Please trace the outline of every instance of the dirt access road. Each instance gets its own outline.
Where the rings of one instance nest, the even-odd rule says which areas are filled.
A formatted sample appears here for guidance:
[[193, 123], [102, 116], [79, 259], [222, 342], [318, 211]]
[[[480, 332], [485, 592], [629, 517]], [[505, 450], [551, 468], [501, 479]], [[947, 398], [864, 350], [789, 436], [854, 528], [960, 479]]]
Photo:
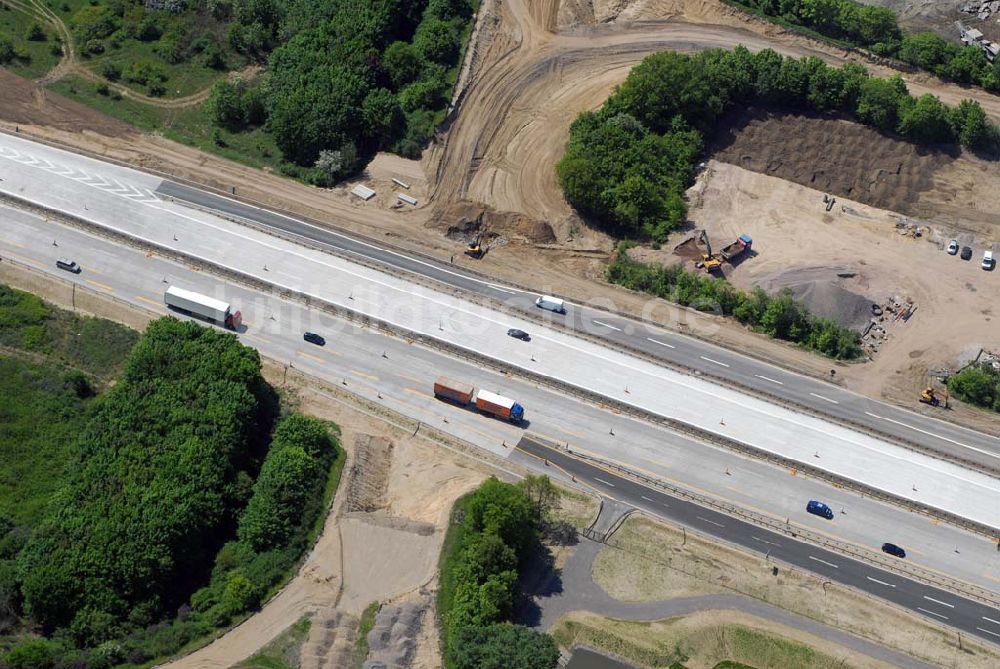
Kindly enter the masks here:
[[[565, 202], [555, 181], [553, 166], [561, 154], [571, 120], [581, 111], [598, 107], [633, 65], [652, 52], [665, 49], [688, 50], [744, 44], [754, 49], [770, 47], [792, 55], [818, 55], [835, 64], [858, 56], [815, 42], [743, 14], [714, 0], [626, 0], [612, 4], [563, 1], [487, 0], [472, 58], [470, 80], [456, 113], [419, 163], [384, 155], [377, 157], [360, 179], [380, 192], [374, 201], [362, 203], [347, 193], [351, 185], [331, 190], [316, 189], [212, 156], [156, 136], [130, 131], [90, 110], [66, 101], [1, 71], [0, 82], [11, 93], [0, 101], [0, 118], [12, 125], [92, 152], [228, 190], [236, 185], [242, 195], [443, 258], [455, 256], [458, 263], [474, 263], [461, 255], [461, 242], [441, 234], [455, 222], [449, 207], [463, 207], [472, 219], [485, 208], [513, 215], [497, 218], [498, 232], [510, 237], [511, 245], [491, 251], [478, 267], [497, 276], [557, 291], [575, 299], [613, 305], [639, 314], [646, 300], [602, 283], [603, 268], [612, 247], [611, 239], [581, 223]], [[717, 340], [810, 374], [828, 374], [829, 362], [750, 333], [730, 323], [718, 323]], [[978, 97], [991, 115], [1000, 120], [1000, 100], [980, 92], [946, 85], [924, 75], [906, 77], [915, 94], [930, 90], [950, 103], [969, 96]], [[408, 181], [420, 203], [415, 209], [394, 207], [392, 176]], [[555, 242], [526, 239], [518, 227], [502, 227], [512, 222], [519, 226], [527, 220], [551, 225]], [[663, 322], [680, 327], [705, 317], [664, 306]], [[955, 199], [953, 191], [942, 187], [941, 202]], [[887, 69], [869, 66], [879, 74], [889, 74]], [[984, 201], [982, 212], [996, 210]]]

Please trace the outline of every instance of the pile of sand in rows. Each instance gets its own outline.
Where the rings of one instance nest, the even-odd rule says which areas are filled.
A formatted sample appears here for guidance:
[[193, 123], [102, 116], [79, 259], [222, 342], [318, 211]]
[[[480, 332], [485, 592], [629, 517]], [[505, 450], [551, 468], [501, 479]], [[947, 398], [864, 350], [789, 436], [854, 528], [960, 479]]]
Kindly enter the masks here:
[[935, 172], [959, 159], [960, 151], [954, 147], [934, 147], [920, 146], [884, 135], [869, 127], [848, 120], [809, 114], [793, 114], [752, 107], [745, 110], [735, 110], [720, 121], [718, 131], [709, 149], [715, 159], [869, 205], [910, 215], [918, 215], [915, 206], [921, 194], [933, 190]]
[[417, 638], [430, 601], [424, 596], [420, 600], [385, 606], [377, 613], [374, 625], [367, 637], [369, 646], [369, 656], [363, 665], [364, 669], [405, 669], [409, 667], [413, 658]]

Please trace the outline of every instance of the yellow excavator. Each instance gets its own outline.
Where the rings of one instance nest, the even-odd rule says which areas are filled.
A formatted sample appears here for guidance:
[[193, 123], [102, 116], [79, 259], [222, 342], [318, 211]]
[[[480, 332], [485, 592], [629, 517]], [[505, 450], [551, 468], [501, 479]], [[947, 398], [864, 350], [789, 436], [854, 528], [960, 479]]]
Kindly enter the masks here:
[[937, 406], [940, 404], [940, 400], [937, 396], [934, 389], [931, 387], [927, 387], [920, 393], [919, 402], [928, 404], [932, 406]]
[[699, 241], [705, 246], [706, 252], [702, 254], [701, 266], [709, 273], [721, 270], [722, 260], [717, 257], [713, 254], [711, 245], [706, 232], [703, 229], [700, 234]]
[[480, 236], [478, 236], [471, 242], [467, 246], [465, 250], [465, 254], [476, 259], [480, 259], [485, 255], [486, 249], [482, 245]]

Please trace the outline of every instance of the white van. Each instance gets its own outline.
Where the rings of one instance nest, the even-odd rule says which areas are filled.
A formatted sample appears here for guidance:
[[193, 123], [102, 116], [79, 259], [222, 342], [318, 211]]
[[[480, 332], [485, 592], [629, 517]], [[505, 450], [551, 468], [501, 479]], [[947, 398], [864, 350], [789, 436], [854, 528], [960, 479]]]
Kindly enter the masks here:
[[558, 313], [565, 314], [566, 310], [562, 299], [544, 295], [537, 298], [535, 303], [537, 307], [552, 311]]

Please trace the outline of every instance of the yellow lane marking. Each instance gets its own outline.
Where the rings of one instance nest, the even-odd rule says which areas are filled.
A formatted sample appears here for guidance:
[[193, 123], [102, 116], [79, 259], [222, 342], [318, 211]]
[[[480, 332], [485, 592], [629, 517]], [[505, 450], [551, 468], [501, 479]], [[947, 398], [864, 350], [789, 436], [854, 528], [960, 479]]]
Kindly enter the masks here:
[[300, 351], [296, 351], [296, 355], [312, 360], [319, 363], [324, 363], [325, 361], [318, 357], [311, 354]]
[[86, 282], [92, 285], [96, 286], [105, 290], [109, 292], [114, 292], [114, 288], [105, 284], [88, 279], [86, 279]]
[[379, 377], [369, 374], [360, 371], [355, 369], [350, 369], [349, 371], [350, 373], [360, 377], [365, 378], [372, 381], [378, 381]]
[[15, 253], [5, 251], [3, 254], [11, 258], [27, 264], [33, 265], [39, 261], [35, 259], [26, 257]]
[[270, 340], [255, 334], [245, 333], [241, 335], [244, 338], [255, 340], [262, 342], [266, 344], [271, 344]]
[[164, 308], [164, 304], [158, 301], [152, 300], [143, 296], [135, 296], [135, 299], [153, 306], [162, 309]]

